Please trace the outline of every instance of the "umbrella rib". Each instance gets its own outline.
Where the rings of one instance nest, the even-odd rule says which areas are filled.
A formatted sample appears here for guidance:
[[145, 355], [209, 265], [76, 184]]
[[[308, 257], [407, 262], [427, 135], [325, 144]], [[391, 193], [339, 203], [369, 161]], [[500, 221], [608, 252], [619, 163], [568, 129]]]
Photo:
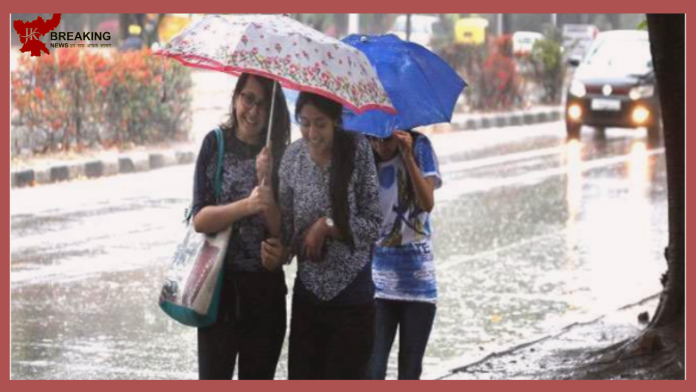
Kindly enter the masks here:
[[[430, 81], [427, 77], [425, 77], [426, 73], [417, 61], [413, 61], [413, 62], [418, 68], [419, 69], [421, 74], [424, 75], [424, 78], [431, 91], [436, 91], [433, 87]], [[438, 103], [437, 104], [440, 109], [441, 113], [445, 113], [448, 111], [442, 107], [442, 105], [436, 94], [436, 99], [434, 100]], [[447, 122], [451, 122], [451, 118], [449, 118]], [[459, 91], [461, 95], [461, 92], [463, 89]], [[433, 125], [431, 124], [426, 124], [429, 125]]]

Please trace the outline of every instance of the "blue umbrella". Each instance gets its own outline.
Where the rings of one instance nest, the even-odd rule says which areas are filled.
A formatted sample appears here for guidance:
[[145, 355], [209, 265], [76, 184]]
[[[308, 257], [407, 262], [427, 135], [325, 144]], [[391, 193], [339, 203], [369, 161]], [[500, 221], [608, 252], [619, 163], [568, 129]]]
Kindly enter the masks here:
[[467, 84], [446, 62], [437, 55], [420, 45], [402, 40], [394, 35], [367, 36], [363, 35], [350, 35], [341, 41], [362, 51], [376, 70], [379, 78], [397, 111], [397, 115], [374, 110], [368, 111], [359, 115], [346, 109], [343, 118], [345, 129], [355, 130], [370, 135], [381, 137], [389, 137], [394, 130], [407, 130], [419, 126], [450, 122], [457, 99]]

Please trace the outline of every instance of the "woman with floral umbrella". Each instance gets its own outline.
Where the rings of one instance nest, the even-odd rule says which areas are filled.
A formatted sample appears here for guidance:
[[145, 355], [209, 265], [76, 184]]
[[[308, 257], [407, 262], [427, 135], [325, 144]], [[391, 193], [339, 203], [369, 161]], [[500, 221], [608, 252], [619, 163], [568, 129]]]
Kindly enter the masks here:
[[[273, 80], [244, 73], [238, 81], [232, 97], [230, 119], [219, 126], [224, 135], [222, 177], [219, 200], [214, 197], [213, 181], [218, 152], [215, 131], [211, 131], [204, 140], [197, 159], [194, 181], [193, 223], [197, 232], [216, 233], [232, 226], [232, 231], [225, 259], [224, 274], [217, 321], [211, 326], [198, 329], [198, 358], [200, 379], [231, 379], [237, 362], [239, 362], [238, 379], [273, 379], [284, 339], [286, 327], [286, 288], [284, 274], [277, 261], [262, 257], [262, 243], [276, 241], [279, 236], [279, 213], [273, 191], [278, 189], [277, 166], [289, 141], [289, 115], [281, 89], [273, 90]], [[271, 122], [271, 149], [264, 148], [265, 130]], [[276, 96], [277, 104], [271, 121], [269, 120], [271, 93]]]

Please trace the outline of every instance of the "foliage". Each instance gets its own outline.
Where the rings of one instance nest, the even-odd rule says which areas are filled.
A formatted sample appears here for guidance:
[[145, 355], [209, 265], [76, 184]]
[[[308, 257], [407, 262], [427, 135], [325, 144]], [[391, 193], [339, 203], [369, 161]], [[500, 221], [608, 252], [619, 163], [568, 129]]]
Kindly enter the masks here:
[[78, 50], [73, 49], [53, 49], [53, 55], [36, 58], [22, 56], [17, 69], [11, 73], [12, 124], [18, 128], [25, 130], [26, 134], [15, 140], [16, 149], [27, 148], [37, 152], [75, 148], [80, 149], [86, 145], [100, 144], [106, 146], [129, 143], [140, 144], [153, 143], [185, 137], [190, 125], [191, 79], [189, 70], [174, 62], [166, 62], [147, 51], [119, 53]]

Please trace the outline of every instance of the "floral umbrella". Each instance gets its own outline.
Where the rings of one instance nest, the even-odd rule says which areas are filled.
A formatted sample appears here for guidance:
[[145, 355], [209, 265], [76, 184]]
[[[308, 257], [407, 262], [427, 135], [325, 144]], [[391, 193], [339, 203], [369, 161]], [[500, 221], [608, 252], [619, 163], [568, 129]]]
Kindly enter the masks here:
[[375, 71], [364, 54], [351, 46], [308, 27], [286, 16], [278, 15], [243, 15], [231, 17], [211, 15], [194, 24], [173, 39], [155, 54], [173, 58], [188, 66], [217, 70], [235, 75], [246, 73], [261, 75], [275, 80], [285, 87], [302, 91], [312, 92], [334, 100], [358, 113], [376, 108], [391, 113], [396, 112]]

